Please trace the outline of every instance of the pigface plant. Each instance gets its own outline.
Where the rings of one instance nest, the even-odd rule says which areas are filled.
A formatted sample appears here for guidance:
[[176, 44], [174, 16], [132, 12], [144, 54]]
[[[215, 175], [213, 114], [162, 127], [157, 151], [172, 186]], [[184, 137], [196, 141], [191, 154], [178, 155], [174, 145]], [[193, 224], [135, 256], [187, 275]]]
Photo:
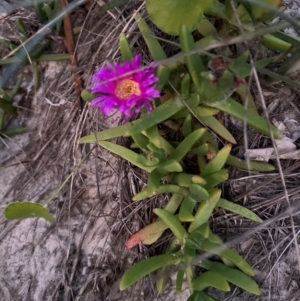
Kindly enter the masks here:
[[[233, 250], [225, 247], [221, 238], [213, 233], [209, 225], [209, 219], [216, 208], [222, 208], [257, 223], [263, 222], [254, 212], [221, 197], [222, 191], [218, 188], [219, 184], [227, 180], [228, 172], [225, 165], [265, 172], [274, 170], [273, 166], [267, 163], [253, 161], [245, 162], [230, 154], [232, 145], [236, 143], [235, 139], [215, 115], [221, 112], [226, 113], [242, 120], [246, 120], [248, 124], [266, 135], [270, 134], [267, 122], [257, 114], [255, 106], [245, 112], [244, 106], [231, 97], [237, 90], [241, 95], [246, 82], [244, 78], [249, 75], [250, 69], [247, 64], [248, 52], [228, 63], [220, 56], [205, 61], [193, 51], [196, 45], [188, 26], [182, 25], [179, 30], [179, 35], [182, 54], [167, 59], [167, 55], [143, 18], [137, 14], [136, 20], [154, 61], [150, 66], [141, 66], [141, 55], [134, 56], [123, 33], [120, 37], [120, 48], [124, 63], [110, 63], [101, 68], [93, 75], [90, 91], [85, 90], [81, 95], [106, 116], [117, 110], [123, 122], [118, 126], [80, 138], [80, 143], [96, 143], [141, 169], [149, 174], [147, 187], [131, 198], [135, 202], [161, 194], [169, 194], [170, 198], [165, 207], [153, 209], [157, 217], [156, 221], [130, 236], [127, 241], [126, 248], [130, 249], [141, 243], [148, 245], [157, 241], [168, 228], [175, 236], [170, 242], [166, 253], [143, 260], [132, 267], [123, 275], [119, 289], [124, 290], [149, 273], [158, 271], [156, 284], [158, 292], [162, 293], [167, 282], [172, 265], [177, 267], [176, 293], [181, 294], [183, 281], [187, 281], [190, 292], [190, 300], [217, 300], [206, 292], [207, 287], [213, 287], [223, 291], [230, 291], [229, 282], [253, 294], [259, 294], [259, 288], [251, 277], [255, 275], [249, 264]], [[119, 136], [129, 137], [133, 140], [130, 149], [108, 141]], [[178, 140], [174, 141], [160, 131], [161, 126], [167, 126], [171, 120], [170, 131], [176, 132]], [[276, 127], [271, 127], [274, 136], [279, 137]], [[139, 113], [141, 117], [132, 121], [128, 120]], [[219, 260], [211, 260], [211, 255], [218, 256]], [[187, 166], [191, 160], [198, 165]], [[202, 273], [196, 273], [200, 266]]]

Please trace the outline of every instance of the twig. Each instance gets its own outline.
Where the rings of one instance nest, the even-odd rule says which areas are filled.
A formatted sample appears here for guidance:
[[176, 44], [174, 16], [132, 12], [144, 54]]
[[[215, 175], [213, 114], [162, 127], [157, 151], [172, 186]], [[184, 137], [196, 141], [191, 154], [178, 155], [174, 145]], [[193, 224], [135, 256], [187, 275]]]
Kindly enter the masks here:
[[[75, 47], [75, 43], [72, 26], [69, 14], [65, 14], [63, 18], [65, 37], [66, 46], [69, 54], [70, 60], [74, 74], [75, 88], [77, 99], [77, 103], [78, 111], [81, 112], [82, 108], [81, 92], [83, 87], [83, 85], [80, 77], [78, 71], [78, 66], [76, 56], [74, 52]], [[65, 8], [69, 5], [68, 4], [67, 0], [60, 0], [61, 5], [62, 9], [67, 9]]]

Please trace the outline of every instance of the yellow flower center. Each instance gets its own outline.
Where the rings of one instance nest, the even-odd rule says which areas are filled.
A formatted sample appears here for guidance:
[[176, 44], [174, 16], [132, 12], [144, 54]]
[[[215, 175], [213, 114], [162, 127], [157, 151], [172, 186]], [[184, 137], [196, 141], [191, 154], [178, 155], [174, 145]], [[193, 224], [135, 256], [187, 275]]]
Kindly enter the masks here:
[[115, 91], [116, 96], [120, 99], [124, 100], [133, 95], [137, 95], [137, 96], [141, 95], [141, 91], [140, 88], [139, 83], [136, 82], [130, 79], [123, 79], [125, 80], [121, 80], [117, 85]]

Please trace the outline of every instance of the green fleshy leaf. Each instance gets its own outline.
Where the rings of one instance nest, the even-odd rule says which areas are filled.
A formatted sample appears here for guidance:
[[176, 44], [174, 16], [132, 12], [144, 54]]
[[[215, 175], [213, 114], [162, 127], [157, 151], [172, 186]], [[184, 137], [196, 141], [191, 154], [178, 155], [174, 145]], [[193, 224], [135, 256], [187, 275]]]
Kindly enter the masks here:
[[179, 215], [179, 220], [185, 222], [190, 222], [194, 220], [195, 218], [192, 214], [194, 208], [197, 202], [192, 198], [190, 196], [186, 196], [188, 197], [185, 197], [180, 208]]
[[196, 249], [194, 250], [200, 249], [204, 238], [203, 237], [201, 234], [199, 236], [199, 232], [196, 230], [195, 229], [186, 239], [186, 244], [191, 248]]
[[137, 133], [139, 134], [132, 135], [132, 138], [137, 146], [142, 150], [146, 150], [147, 148], [148, 143], [149, 145], [149, 140], [143, 135], [141, 133]]
[[181, 243], [183, 243], [185, 238], [188, 234], [184, 227], [181, 224], [177, 217], [176, 217], [170, 212], [164, 209], [159, 209], [157, 208], [153, 210], [154, 213], [161, 218], [170, 229], [176, 237]]
[[196, 250], [201, 248], [202, 243], [205, 238], [207, 238], [208, 239], [211, 234], [212, 234], [210, 229], [208, 223], [206, 222], [193, 231], [186, 239], [186, 244], [188, 244], [190, 248], [192, 248]]
[[223, 242], [221, 238], [217, 235], [212, 232], [210, 228], [209, 231], [208, 241], [216, 244], [222, 244]]
[[27, 34], [26, 28], [24, 22], [22, 18], [18, 18], [16, 22], [16, 26], [18, 31], [19, 31], [21, 40], [24, 42], [26, 39], [26, 32]]
[[201, 245], [201, 249], [207, 252], [218, 255], [225, 258], [230, 261], [241, 270], [245, 273], [250, 276], [254, 276], [254, 272], [250, 265], [236, 252], [230, 249], [223, 249], [220, 251], [217, 250], [222, 246], [219, 244], [213, 243], [207, 240], [203, 240]]
[[232, 146], [229, 144], [224, 146], [210, 162], [209, 162], [201, 173], [201, 176], [205, 178], [210, 175], [222, 169], [222, 168], [226, 162], [227, 159], [230, 153], [231, 149]]
[[178, 161], [172, 159], [168, 159], [168, 160], [162, 163], [157, 166], [157, 169], [164, 173], [175, 172], [182, 172], [182, 167]]
[[205, 180], [207, 183], [207, 184], [203, 186], [207, 191], [209, 191], [221, 183], [227, 180], [228, 178], [228, 170], [224, 169], [223, 169], [214, 173], [209, 175], [209, 176], [205, 178]]
[[204, 124], [210, 128], [217, 134], [221, 137], [225, 139], [229, 142], [235, 144], [236, 144], [236, 140], [235, 139], [232, 135], [226, 128], [226, 127], [221, 124], [214, 116], [198, 116], [199, 120], [204, 123]]
[[189, 73], [185, 74], [181, 81], [181, 95], [185, 98], [187, 98], [189, 96], [190, 92], [190, 86], [191, 78], [189, 74], [187, 74]]
[[178, 270], [177, 274], [176, 283], [176, 292], [179, 296], [182, 292], [182, 286], [184, 275], [184, 271], [182, 270]]
[[221, 198], [217, 204], [217, 206], [229, 211], [237, 214], [255, 222], [261, 223], [263, 222], [262, 219], [253, 212], [250, 210], [240, 205]]
[[10, 204], [6, 207], [4, 212], [6, 219], [11, 220], [22, 219], [38, 217], [39, 218], [43, 218], [48, 221], [54, 221], [55, 219], [51, 213], [44, 207], [40, 204], [27, 201], [20, 202], [18, 201]]
[[300, 50], [298, 49], [288, 57], [287, 57], [281, 65], [277, 70], [278, 75], [279, 74], [285, 75], [291, 75], [298, 71], [299, 69], [299, 58]]
[[103, 147], [115, 154], [119, 156], [138, 167], [148, 172], [150, 172], [154, 169], [153, 165], [156, 162], [152, 162], [148, 160], [143, 156], [132, 151], [125, 147], [106, 141], [98, 141], [98, 144]]
[[159, 149], [161, 149], [162, 148], [161, 141], [162, 140], [158, 130], [158, 126], [156, 125], [153, 126], [145, 130], [143, 133], [149, 140], [155, 146]]
[[260, 291], [258, 286], [256, 282], [251, 278], [247, 275], [240, 271], [236, 269], [231, 268], [223, 264], [222, 263], [205, 260], [200, 265], [204, 268], [208, 270], [214, 271], [221, 275], [222, 276], [228, 281], [241, 288], [251, 293], [256, 295], [260, 295]]
[[96, 98], [96, 96], [92, 94], [91, 93], [89, 90], [84, 89], [84, 91], [83, 89], [81, 93], [81, 97], [84, 101], [89, 102], [93, 101], [92, 100]]
[[[264, 118], [261, 117], [257, 114], [249, 110], [245, 111], [245, 110], [244, 106], [240, 104], [236, 101], [230, 98], [228, 98], [228, 99], [213, 103], [211, 105], [241, 120], [246, 120], [247, 124], [262, 133], [268, 136], [270, 136], [269, 129], [267, 122]], [[275, 126], [271, 125], [271, 129], [274, 135], [274, 139], [279, 139], [279, 135], [278, 130]]]
[[219, 301], [219, 300], [209, 295], [203, 291], [195, 291], [188, 299], [187, 301]]
[[33, 3], [35, 10], [36, 13], [41, 22], [43, 23], [47, 21], [47, 16], [45, 12], [42, 8], [42, 6], [40, 2], [39, 4], [37, 0], [33, 0]]
[[4, 136], [12, 137], [16, 135], [22, 134], [27, 132], [28, 130], [28, 128], [22, 127], [20, 128], [6, 129], [1, 131], [0, 134], [0, 135], [6, 137]]
[[284, 52], [289, 52], [293, 49], [291, 44], [288, 43], [276, 37], [271, 34], [267, 34], [262, 37], [261, 42], [263, 45], [268, 47], [277, 51]]
[[184, 120], [184, 122], [182, 126], [182, 131], [185, 137], [189, 135], [192, 131], [192, 119], [191, 114], [187, 114]]
[[179, 35], [179, 29], [182, 24], [186, 24], [189, 31], [193, 30], [201, 19], [203, 15], [204, 10], [213, 6], [216, 0], [197, 1], [195, 4], [195, 0], [187, 0], [183, 1], [179, 0], [146, 0], [146, 7], [150, 18], [156, 26], [166, 33], [174, 35]]
[[206, 143], [202, 144], [202, 145], [192, 149], [193, 152], [199, 155], [203, 155], [202, 156], [206, 155], [209, 150], [209, 146], [208, 143]]
[[249, 69], [249, 67], [244, 65], [247, 61], [249, 56], [249, 51], [245, 51], [244, 53], [230, 63], [228, 67], [229, 67], [232, 72], [236, 75], [240, 77], [245, 77], [245, 72], [247, 73]]
[[169, 211], [170, 212], [174, 214], [176, 212], [184, 197], [182, 194], [174, 193], [168, 202], [165, 206], [164, 209]]
[[133, 58], [133, 54], [127, 39], [124, 33], [121, 33], [119, 38], [120, 42], [119, 41], [120, 47], [120, 49], [123, 61], [125, 61], [129, 60]]
[[0, 43], [11, 50], [15, 49], [17, 46], [13, 43], [8, 40], [4, 39], [0, 39]]
[[[164, 208], [166, 210], [174, 214], [176, 212], [184, 197], [183, 195], [176, 193], [174, 193], [167, 204]], [[151, 235], [142, 242], [145, 244], [152, 244], [158, 240], [162, 235], [165, 229], [169, 228], [168, 227]], [[159, 218], [157, 222], [161, 220]], [[152, 224], [148, 226], [150, 227]], [[143, 230], [142, 228], [141, 232]]]
[[210, 192], [209, 197], [207, 201], [202, 201], [195, 215], [195, 219], [194, 220], [190, 225], [188, 230], [190, 234], [191, 233], [198, 228], [198, 227], [207, 222], [211, 215], [220, 198], [221, 192], [221, 190], [215, 188]]
[[45, 12], [48, 19], [50, 20], [54, 17], [54, 13], [51, 7], [46, 3], [45, 3], [43, 7], [44, 12]]
[[[245, 58], [242, 54], [242, 56], [233, 61], [229, 64], [229, 68], [235, 75], [239, 77], [244, 78], [249, 76], [251, 72], [251, 65], [247, 64], [246, 61], [246, 60], [242, 62], [239, 62], [239, 59], [243, 59]], [[268, 57], [270, 58], [265, 58], [254, 62], [255, 67], [258, 69], [262, 69], [264, 68], [271, 63], [274, 59], [273, 57]]]
[[13, 114], [13, 115], [17, 114], [17, 110], [16, 107], [13, 106], [11, 102], [4, 100], [6, 99], [0, 98], [0, 109], [1, 109], [5, 112], [9, 114]]
[[153, 58], [156, 61], [162, 60], [167, 58], [167, 56], [164, 50], [157, 39], [154, 34], [149, 27], [146, 22], [141, 16], [140, 14], [137, 14], [135, 18], [138, 23], [138, 25], [139, 29], [142, 34], [144, 39]]
[[131, 0], [113, 0], [105, 4], [99, 8], [99, 14], [101, 11], [101, 13], [109, 11], [119, 6], [124, 5]]
[[156, 84], [156, 89], [160, 91], [162, 90], [168, 81], [170, 77], [171, 71], [169, 67], [161, 65], [159, 65], [156, 69], [155, 73], [158, 78], [159, 78], [158, 82]]
[[[204, 71], [205, 69], [203, 65], [202, 61], [199, 55], [197, 54], [192, 54], [185, 57], [185, 61], [192, 79], [194, 84], [198, 91], [200, 91], [201, 87], [201, 78], [200, 73]], [[193, 50], [194, 50], [195, 46], [194, 40], [192, 35], [189, 31], [186, 26], [182, 25], [180, 28], [180, 41], [181, 47], [183, 52], [187, 52]]]
[[208, 238], [210, 234], [211, 231], [208, 223], [205, 223], [203, 224], [196, 229], [190, 236], [194, 234], [195, 233], [200, 233], [204, 238]]
[[240, 97], [242, 103], [248, 110], [252, 110], [254, 113], [258, 113], [254, 99], [250, 91], [247, 83], [245, 82], [246, 83], [241, 83], [237, 89], [236, 88], [236, 92]]
[[[169, 280], [169, 275], [171, 271], [172, 266], [168, 266], [160, 269], [157, 274], [156, 281], [156, 287], [159, 294], [162, 294]], [[178, 241], [176, 238], [173, 238], [170, 243], [167, 250], [166, 249], [166, 254], [169, 254], [178, 252], [180, 248], [180, 244], [179, 246]]]
[[170, 153], [169, 159], [172, 159], [178, 162], [180, 162], [184, 157], [190, 150], [193, 146], [200, 138], [206, 131], [206, 129], [202, 128], [199, 129], [194, 131], [183, 140], [171, 154]]
[[[276, 15], [280, 13], [280, 10], [278, 9], [282, 4], [282, 0], [259, 0], [261, 1], [255, 1], [247, 2], [247, 5], [250, 5], [251, 15], [255, 20], [263, 22], [271, 21]], [[245, 7], [246, 3], [244, 1], [240, 1]]]
[[89, 143], [93, 143], [104, 140], [107, 140], [123, 136], [128, 136], [128, 132], [132, 127], [134, 123], [129, 122], [121, 126], [111, 128], [95, 133], [93, 133], [87, 136], [83, 137], [79, 139], [79, 144]]
[[197, 30], [205, 37], [215, 35], [217, 35], [217, 31], [215, 27], [212, 23], [208, 18], [203, 18], [197, 25]]
[[194, 110], [193, 108], [193, 112], [194, 112], [196, 116], [201, 117], [203, 117], [215, 115], [219, 113], [219, 112], [220, 111], [215, 108], [210, 107], [202, 105], [198, 107], [197, 106]]
[[18, 92], [18, 91], [21, 86], [23, 79], [23, 77], [21, 73], [18, 77], [18, 78], [17, 82], [12, 90], [9, 94], [9, 97], [12, 102], [14, 98]]
[[136, 232], [132, 235], [129, 238], [126, 243], [126, 249], [130, 249], [139, 244], [140, 242], [145, 243], [146, 240], [157, 234], [164, 233], [162, 232], [170, 227], [162, 220], [158, 220], [153, 223]]
[[147, 189], [148, 194], [149, 196], [154, 195], [156, 190], [158, 189], [160, 182], [161, 179], [163, 175], [162, 171], [161, 173], [156, 167], [154, 170], [152, 170], [148, 178]]
[[4, 90], [0, 88], [0, 97], [7, 101], [11, 101], [11, 98], [8, 93]]
[[[156, 195], [160, 194], [171, 193], [181, 194], [184, 197], [188, 195], [188, 190], [185, 188], [175, 185], [162, 185], [158, 187], [158, 188], [155, 192]], [[152, 196], [152, 194], [150, 195], [147, 190], [148, 189], [145, 189], [135, 195], [132, 199], [134, 201], [139, 201]]]
[[[130, 135], [141, 132], [168, 119], [173, 115], [185, 107], [184, 103], [183, 103], [179, 97], [175, 97], [171, 99], [170, 99], [155, 109], [149, 114], [142, 118], [137, 121], [132, 128], [128, 131], [128, 135]], [[189, 101], [194, 101], [195, 97], [197, 99], [200, 97], [196, 94], [192, 94], [190, 99], [185, 101], [189, 104]]]
[[[300, 38], [296, 36], [292, 36], [288, 34], [286, 34], [282, 32], [278, 31], [279, 32], [272, 33], [272, 37], [273, 36], [281, 40], [282, 41], [284, 41], [291, 46], [292, 46], [298, 49], [299, 47], [300, 49]], [[285, 50], [287, 50], [286, 48]]]
[[209, 197], [209, 195], [207, 191], [202, 186], [195, 184], [191, 184], [190, 187], [190, 196], [196, 200], [197, 201], [207, 200]]
[[154, 257], [148, 258], [137, 263], [126, 271], [121, 280], [120, 285], [120, 290], [122, 291], [124, 290], [136, 282], [143, 277], [160, 268], [164, 266], [167, 266], [175, 264], [179, 262], [181, 258], [177, 255], [173, 254], [166, 254], [164, 255], [159, 255]]
[[[54, 3], [54, 16], [57, 16], [61, 11], [61, 5], [59, 0], [56, 0]], [[56, 23], [56, 30], [59, 34], [62, 24], [63, 18], [62, 17], [58, 19]]]
[[224, 277], [223, 277], [219, 274], [213, 271], [209, 271], [204, 273], [193, 281], [193, 288], [196, 290], [203, 290], [208, 287], [213, 287], [223, 291], [230, 291], [230, 288], [228, 283]]
[[227, 164], [234, 167], [242, 169], [247, 170], [262, 172], [270, 172], [275, 170], [275, 167], [272, 165], [266, 162], [260, 161], [256, 161], [252, 160], [248, 161], [242, 160], [232, 155], [229, 155], [226, 161], [226, 165]]
[[182, 173], [178, 174], [173, 178], [173, 183], [183, 187], [189, 187], [193, 184], [204, 185], [206, 184], [206, 181], [201, 177], [197, 175]]

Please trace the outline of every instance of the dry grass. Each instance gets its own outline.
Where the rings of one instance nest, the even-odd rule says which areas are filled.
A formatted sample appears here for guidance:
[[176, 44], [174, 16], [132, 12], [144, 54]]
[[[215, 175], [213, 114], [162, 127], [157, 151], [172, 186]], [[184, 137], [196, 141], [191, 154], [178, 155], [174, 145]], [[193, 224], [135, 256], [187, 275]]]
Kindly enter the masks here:
[[[103, 120], [96, 111], [86, 105], [80, 114], [75, 103], [76, 98], [71, 65], [67, 62], [57, 63], [53, 62], [40, 64], [43, 80], [42, 86], [36, 94], [25, 92], [32, 82], [32, 69], [30, 65], [19, 67], [18, 72], [25, 72], [24, 88], [18, 96], [19, 116], [13, 123], [29, 125], [31, 133], [0, 141], [1, 174], [0, 179], [2, 196], [1, 209], [10, 201], [27, 199], [40, 202], [44, 201], [58, 188], [86, 154], [90, 154], [60, 193], [50, 204], [50, 209], [58, 219], [52, 224], [42, 221], [29, 220], [18, 222], [7, 222], [1, 215], [0, 234], [1, 276], [4, 280], [0, 288], [0, 300], [185, 300], [174, 296], [169, 285], [164, 296], [157, 296], [152, 276], [145, 278], [132, 289], [122, 294], [118, 290], [118, 282], [124, 271], [136, 261], [162, 251], [170, 237], [169, 232], [153, 246], [140, 246], [129, 251], [124, 250], [125, 242], [129, 235], [153, 221], [152, 208], [164, 206], [168, 197], [157, 197], [136, 203], [131, 202], [132, 195], [146, 186], [147, 178], [145, 174], [100, 148], [91, 146], [77, 146], [78, 138], [87, 133], [99, 131], [111, 125], [111, 119]], [[298, 235], [300, 221], [293, 211], [293, 223], [288, 213], [257, 229], [249, 222], [220, 210], [215, 215], [211, 221], [213, 229], [227, 241], [233, 240], [235, 246], [256, 269], [257, 279], [262, 288], [262, 297], [254, 297], [235, 289], [231, 295], [219, 295], [221, 300], [299, 300], [299, 271], [297, 267], [297, 254], [293, 240], [293, 231]], [[143, 1], [134, 1], [104, 14], [99, 14], [101, 1], [95, 1], [89, 10], [83, 7], [78, 8], [70, 15], [73, 26], [83, 26], [76, 40], [76, 52], [79, 72], [84, 85], [88, 85], [92, 72], [107, 59], [119, 59], [118, 37], [121, 32], [126, 33], [134, 51], [142, 53], [145, 63], [152, 61], [134, 21], [136, 11], [144, 12]], [[289, 208], [287, 198], [292, 205], [299, 203], [299, 163], [290, 160], [274, 163], [282, 167], [282, 173], [263, 174], [249, 173], [234, 169], [230, 169], [230, 179], [223, 186], [224, 196], [253, 210], [266, 221]], [[258, 103], [264, 101], [260, 107], [260, 113], [265, 114], [264, 107], [269, 107], [278, 98], [277, 106], [269, 111], [269, 119], [285, 119], [281, 116], [292, 109], [299, 119], [299, 93], [284, 85], [262, 86], [256, 80], [252, 91]], [[17, 42], [15, 22], [18, 17], [23, 17], [30, 33], [34, 33], [41, 26], [30, 9], [16, 11], [0, 21], [1, 34]], [[250, 129], [247, 133], [248, 148], [268, 147], [270, 140]], [[227, 124], [239, 143], [234, 150], [240, 157], [245, 150], [244, 141], [245, 132], [229, 120]], [[48, 50], [52, 53], [65, 50], [62, 38], [53, 32], [48, 35], [52, 42]], [[171, 55], [178, 49], [171, 43], [177, 40], [161, 34], [153, 25], [166, 51]], [[0, 48], [1, 58], [8, 52]], [[121, 139], [117, 142], [126, 145], [128, 141]], [[9, 72], [3, 66], [0, 72]], [[12, 82], [16, 79], [11, 75]]]

